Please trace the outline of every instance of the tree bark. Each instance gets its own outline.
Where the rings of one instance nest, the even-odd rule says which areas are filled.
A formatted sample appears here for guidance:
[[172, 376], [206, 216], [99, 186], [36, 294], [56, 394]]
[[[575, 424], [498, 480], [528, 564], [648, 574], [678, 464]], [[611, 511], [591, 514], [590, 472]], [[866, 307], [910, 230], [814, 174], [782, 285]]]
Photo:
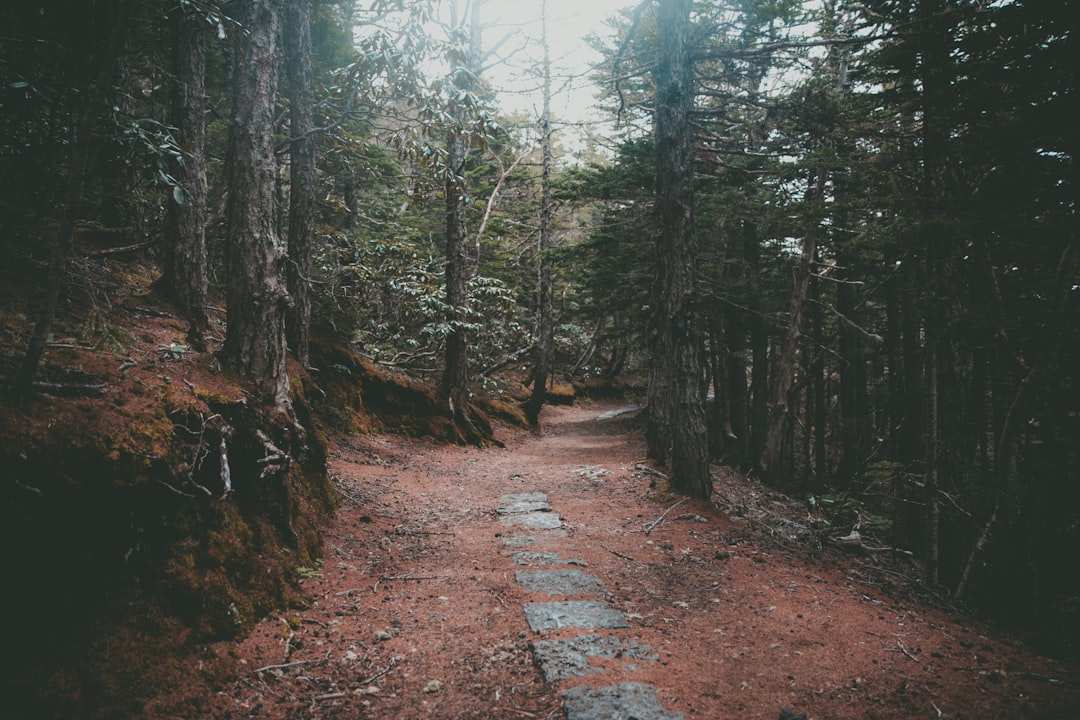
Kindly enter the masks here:
[[316, 179], [312, 56], [310, 22], [310, 0], [288, 0], [284, 39], [287, 78], [289, 83], [290, 123], [290, 182], [288, 256], [286, 268], [287, 288], [293, 301], [286, 318], [287, 338], [294, 356], [302, 366], [309, 366], [310, 329], [312, 305], [312, 289], [311, 285], [313, 242], [316, 207], [315, 183]]
[[283, 256], [276, 225], [275, 182], [277, 167], [274, 151], [273, 126], [278, 83], [277, 69], [281, 14], [281, 0], [252, 0], [237, 5], [237, 19], [245, 31], [237, 34], [238, 53], [234, 71], [233, 103], [227, 161], [228, 206], [226, 211], [228, 232], [227, 331], [222, 354], [226, 362], [252, 384], [261, 401], [284, 411], [291, 410], [286, 362], [285, 315], [289, 299], [280, 275]]
[[[789, 395], [795, 379], [798, 354], [798, 341], [802, 331], [803, 311], [810, 284], [811, 267], [816, 254], [819, 228], [811, 227], [805, 232], [789, 306], [788, 323], [778, 360], [769, 402], [769, 413], [764, 445], [758, 466], [766, 476], [775, 479], [782, 471], [783, 440], [790, 413]], [[825, 179], [825, 173], [819, 171], [806, 192], [812, 205], [821, 202]]]
[[171, 13], [174, 42], [174, 79], [172, 95], [172, 118], [178, 133], [177, 139], [184, 149], [184, 163], [176, 173], [183, 195], [182, 202], [169, 202], [169, 208], [162, 276], [157, 285], [164, 294], [174, 300], [190, 324], [188, 335], [189, 342], [198, 349], [205, 349], [209, 323], [207, 314], [208, 260], [206, 243], [207, 209], [207, 184], [205, 158], [206, 115], [207, 107], [205, 77], [206, 56], [204, 20], [188, 9], [178, 5]]
[[661, 0], [658, 11], [659, 57], [655, 73], [656, 88], [655, 133], [656, 163], [656, 271], [654, 283], [651, 328], [652, 365], [648, 394], [649, 412], [649, 451], [668, 465], [673, 489], [693, 497], [709, 498], [713, 489], [709, 470], [701, 322], [698, 314], [695, 291], [697, 252], [694, 224], [693, 129], [689, 117], [695, 95], [693, 61], [689, 49], [692, 0]]
[[466, 232], [465, 175], [466, 142], [460, 129], [455, 128], [449, 132], [447, 139], [447, 175], [445, 181], [446, 227], [446, 266], [445, 270], [447, 317], [450, 328], [446, 342], [446, 360], [442, 386], [443, 396], [455, 425], [465, 430], [470, 425], [467, 390], [468, 368], [468, 348], [465, 328], [468, 274], [466, 252]]
[[554, 347], [554, 326], [551, 270], [547, 252], [553, 247], [553, 204], [551, 192], [552, 153], [551, 102], [552, 87], [550, 55], [550, 46], [547, 34], [547, 0], [543, 0], [541, 7], [543, 58], [543, 108], [541, 122], [542, 159], [538, 270], [537, 338], [532, 392], [525, 409], [527, 419], [532, 425], [536, 425], [545, 399]]

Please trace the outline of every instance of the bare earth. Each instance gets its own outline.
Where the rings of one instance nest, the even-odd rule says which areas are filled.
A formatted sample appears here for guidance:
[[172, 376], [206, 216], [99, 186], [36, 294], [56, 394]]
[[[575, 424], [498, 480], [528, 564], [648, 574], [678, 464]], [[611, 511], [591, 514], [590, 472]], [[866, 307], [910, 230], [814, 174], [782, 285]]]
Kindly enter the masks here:
[[[596, 688], [627, 682], [650, 684], [664, 710], [687, 718], [777, 718], [785, 707], [814, 718], [1069, 718], [1080, 716], [1080, 669], [1038, 657], [1019, 644], [912, 590], [917, 566], [833, 548], [808, 531], [808, 508], [717, 467], [714, 504], [683, 502], [651, 486], [658, 477], [637, 466], [645, 451], [632, 414], [601, 418], [616, 405], [546, 408], [540, 434], [501, 430], [506, 449], [461, 448], [391, 436], [338, 437], [333, 442], [331, 469], [344, 496], [335, 525], [326, 531], [325, 563], [305, 571], [310, 605], [266, 619], [245, 642], [216, 645], [207, 652], [236, 665], [238, 681], [160, 698], [147, 708], [149, 718], [563, 718], [565, 691], [581, 684]], [[630, 627], [595, 632], [649, 646], [655, 659], [591, 658], [592, 674], [546, 683], [534, 663], [531, 642], [577, 637], [588, 629], [566, 628], [542, 634], [529, 630], [523, 605], [565, 599], [525, 590], [514, 578], [527, 557], [550, 558], [600, 579], [603, 589], [587, 597], [611, 603]], [[496, 510], [505, 494], [544, 492], [562, 527], [552, 530], [526, 528]]]

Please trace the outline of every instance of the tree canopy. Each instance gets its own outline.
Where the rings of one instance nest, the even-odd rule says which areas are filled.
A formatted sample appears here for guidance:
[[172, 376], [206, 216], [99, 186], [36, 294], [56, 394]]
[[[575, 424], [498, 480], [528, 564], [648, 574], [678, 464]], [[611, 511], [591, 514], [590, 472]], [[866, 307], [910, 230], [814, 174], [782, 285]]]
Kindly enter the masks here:
[[539, 70], [535, 116], [501, 112], [499, 89], [487, 84], [485, 48], [506, 49], [498, 28], [486, 28], [484, 2], [376, 2], [277, 0], [220, 4], [208, 0], [67, 2], [55, 1], [0, 9], [0, 215], [3, 255], [27, 259], [41, 281], [33, 318], [22, 318], [10, 344], [19, 368], [5, 378], [15, 403], [28, 398], [62, 297], [95, 235], [139, 254], [160, 273], [157, 291], [176, 304], [194, 346], [219, 353], [264, 401], [290, 413], [287, 349], [309, 367], [311, 336], [333, 335], [377, 363], [440, 387], [460, 440], [491, 442], [491, 428], [472, 404], [484, 396], [509, 399], [536, 418], [563, 386], [624, 382], [646, 396], [650, 453], [667, 466], [674, 488], [709, 499], [709, 463], [726, 463], [807, 498], [836, 527], [870, 533], [919, 555], [929, 583], [995, 613], [1076, 629], [1080, 583], [1068, 569], [1080, 562], [1080, 384], [1080, 239], [1077, 234], [1076, 34], [1069, 2], [942, 0], [645, 0], [611, 18], [609, 36], [593, 38], [605, 60], [589, 74], [610, 123], [582, 143], [551, 110], [551, 59]]

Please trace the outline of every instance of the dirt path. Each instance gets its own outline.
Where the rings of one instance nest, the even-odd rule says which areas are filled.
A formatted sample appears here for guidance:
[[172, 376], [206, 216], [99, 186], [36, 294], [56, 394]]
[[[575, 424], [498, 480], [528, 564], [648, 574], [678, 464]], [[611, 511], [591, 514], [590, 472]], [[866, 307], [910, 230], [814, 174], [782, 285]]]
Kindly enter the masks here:
[[[799, 535], [807, 510], [767, 490], [717, 471], [718, 506], [755, 510], [742, 520], [700, 503], [679, 504], [649, 485], [654, 476], [635, 467], [645, 452], [630, 414], [601, 415], [614, 406], [546, 409], [542, 435], [503, 433], [506, 449], [476, 450], [387, 436], [336, 439], [331, 467], [344, 496], [336, 524], [326, 532], [325, 563], [305, 571], [309, 605], [269, 618], [247, 640], [207, 649], [211, 659], [239, 667], [240, 681], [187, 699], [183, 708], [163, 698], [158, 716], [233, 718], [603, 718], [777, 718], [785, 707], [811, 718], [1075, 718], [1080, 695], [1078, 668], [1038, 658], [1015, 643], [911, 597], [904, 576], [918, 571], [823, 549]], [[622, 619], [611, 628], [579, 627], [563, 612], [557, 629], [542, 629], [525, 610], [551, 608], [552, 602], [590, 602]], [[506, 502], [523, 493], [540, 493], [551, 507], [540, 527]], [[591, 692], [615, 686], [638, 703], [636, 712], [622, 713]], [[547, 592], [552, 581], [571, 583], [565, 591]]]

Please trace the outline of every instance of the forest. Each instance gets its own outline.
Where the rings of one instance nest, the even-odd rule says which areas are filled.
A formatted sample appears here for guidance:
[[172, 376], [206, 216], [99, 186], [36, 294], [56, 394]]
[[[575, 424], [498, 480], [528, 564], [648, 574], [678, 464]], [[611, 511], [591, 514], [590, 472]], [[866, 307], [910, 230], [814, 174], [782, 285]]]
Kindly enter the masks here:
[[[917, 557], [924, 587], [1065, 657], [1076, 657], [1080, 640], [1080, 253], [1076, 151], [1078, 43], [1071, 0], [629, 0], [589, 42], [600, 62], [569, 71], [551, 51], [547, 0], [516, 9], [535, 35], [492, 21], [485, 0], [46, 0], [0, 7], [0, 494], [7, 571], [24, 589], [4, 599], [6, 617], [68, 616], [86, 640], [120, 602], [137, 605], [156, 627], [190, 626], [199, 638], [235, 635], [295, 592], [296, 568], [315, 564], [320, 524], [335, 508], [324, 432], [385, 428], [483, 448], [498, 444], [498, 422], [534, 428], [545, 405], [604, 395], [634, 397], [645, 407], [648, 452], [681, 494], [708, 500], [718, 464], [762, 480], [827, 516], [830, 530]], [[16, 641], [42, 645], [42, 655], [3, 679], [18, 689], [72, 639], [64, 626], [45, 639], [17, 628]], [[594, 88], [597, 122], [560, 117], [553, 107], [568, 83]], [[534, 111], [504, 110], [492, 75], [512, 65]]]

